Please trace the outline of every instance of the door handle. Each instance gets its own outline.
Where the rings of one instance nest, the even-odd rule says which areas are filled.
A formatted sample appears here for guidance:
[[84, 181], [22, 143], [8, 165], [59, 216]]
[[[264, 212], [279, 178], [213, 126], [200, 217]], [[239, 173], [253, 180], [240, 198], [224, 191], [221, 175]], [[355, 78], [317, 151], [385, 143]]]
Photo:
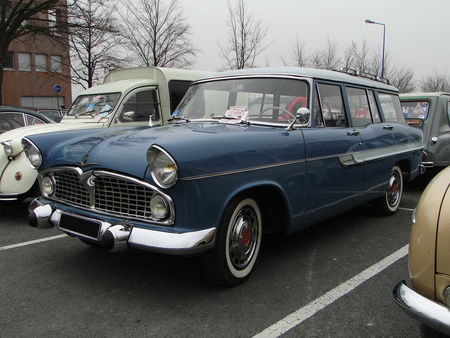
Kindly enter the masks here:
[[383, 129], [388, 130], [392, 130], [393, 128], [393, 126], [391, 125], [385, 125], [384, 124]]
[[361, 133], [359, 131], [354, 129], [355, 130], [348, 130], [347, 133], [348, 136], [357, 136]]

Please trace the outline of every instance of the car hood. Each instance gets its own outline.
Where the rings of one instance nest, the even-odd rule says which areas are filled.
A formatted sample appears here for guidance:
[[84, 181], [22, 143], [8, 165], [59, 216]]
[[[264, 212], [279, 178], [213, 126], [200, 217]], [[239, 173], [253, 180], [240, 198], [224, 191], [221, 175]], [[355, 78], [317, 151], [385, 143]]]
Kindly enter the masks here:
[[64, 122], [57, 123], [41, 124], [34, 125], [13, 129], [4, 133], [0, 134], [0, 142], [7, 141], [14, 141], [18, 140], [20, 142], [23, 137], [34, 134], [39, 134], [58, 131], [78, 129], [101, 127], [104, 125], [102, 124], [90, 123], [77, 120], [73, 119], [69, 119]]
[[82, 166], [84, 170], [99, 168], [127, 173], [137, 177], [144, 177], [147, 169], [147, 151], [153, 145], [157, 145], [165, 150], [172, 156], [179, 166], [181, 177], [197, 176], [261, 166], [276, 163], [297, 160], [303, 156], [302, 133], [298, 130], [289, 132], [281, 128], [223, 124], [224, 123], [194, 123], [190, 123], [151, 128], [147, 127], [130, 128], [119, 128], [84, 131], [82, 136], [72, 132], [52, 134], [50, 139], [47, 135], [34, 135], [28, 138], [37, 145], [43, 153], [44, 161], [40, 169], [44, 169], [56, 165], [75, 165]]

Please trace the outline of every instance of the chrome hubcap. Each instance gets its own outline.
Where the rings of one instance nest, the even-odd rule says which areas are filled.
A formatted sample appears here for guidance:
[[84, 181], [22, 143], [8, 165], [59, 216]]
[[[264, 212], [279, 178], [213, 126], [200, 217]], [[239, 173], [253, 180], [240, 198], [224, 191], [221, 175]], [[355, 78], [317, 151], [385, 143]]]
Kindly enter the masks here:
[[234, 219], [231, 230], [229, 242], [229, 254], [231, 262], [236, 269], [244, 269], [251, 260], [255, 252], [256, 247], [259, 234], [258, 225], [258, 218], [253, 208], [246, 206], [240, 210]]
[[401, 180], [398, 172], [394, 171], [391, 176], [389, 180], [389, 184], [387, 194], [387, 200], [390, 206], [393, 207], [397, 205], [401, 197]]

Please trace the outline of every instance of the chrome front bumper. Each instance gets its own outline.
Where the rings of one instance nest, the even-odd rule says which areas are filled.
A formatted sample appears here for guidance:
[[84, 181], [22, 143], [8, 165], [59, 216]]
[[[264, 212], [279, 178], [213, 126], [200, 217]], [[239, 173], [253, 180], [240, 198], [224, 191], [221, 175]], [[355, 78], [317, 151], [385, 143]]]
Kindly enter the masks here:
[[216, 228], [212, 228], [196, 231], [180, 233], [155, 230], [134, 226], [130, 227], [124, 222], [116, 224], [109, 223], [98, 219], [79, 216], [80, 221], [85, 220], [100, 224], [100, 230], [98, 238], [96, 238], [63, 228], [60, 228], [60, 221], [63, 211], [54, 207], [48, 203], [41, 203], [37, 198], [31, 202], [29, 209], [29, 214], [28, 218], [30, 226], [38, 228], [50, 228], [55, 226], [62, 231], [70, 235], [88, 239], [97, 242], [106, 248], [115, 251], [128, 247], [173, 254], [194, 254], [211, 248], [214, 244]]
[[0, 192], [0, 201], [17, 201], [19, 199], [20, 195], [21, 194], [1, 194]]
[[404, 281], [400, 281], [395, 287], [393, 291], [393, 296], [400, 307], [409, 315], [425, 325], [445, 334], [450, 336], [450, 311], [448, 307], [422, 296], [408, 287]]

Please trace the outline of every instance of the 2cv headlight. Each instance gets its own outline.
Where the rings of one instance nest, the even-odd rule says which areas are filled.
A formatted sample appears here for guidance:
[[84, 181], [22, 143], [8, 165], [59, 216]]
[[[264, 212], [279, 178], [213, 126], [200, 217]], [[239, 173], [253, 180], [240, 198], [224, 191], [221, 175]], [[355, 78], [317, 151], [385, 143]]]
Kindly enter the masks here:
[[8, 157], [12, 156], [13, 152], [13, 148], [10, 142], [6, 141], [1, 143], [3, 147], [4, 151], [7, 156]]
[[37, 169], [42, 163], [42, 156], [38, 148], [29, 140], [25, 138], [23, 139], [22, 140], [22, 146], [29, 162], [31, 166], [35, 169]]
[[178, 167], [176, 163], [168, 153], [160, 147], [153, 145], [147, 153], [147, 159], [151, 172], [152, 177], [157, 185], [162, 188], [168, 188], [172, 186], [177, 182], [178, 178]]

